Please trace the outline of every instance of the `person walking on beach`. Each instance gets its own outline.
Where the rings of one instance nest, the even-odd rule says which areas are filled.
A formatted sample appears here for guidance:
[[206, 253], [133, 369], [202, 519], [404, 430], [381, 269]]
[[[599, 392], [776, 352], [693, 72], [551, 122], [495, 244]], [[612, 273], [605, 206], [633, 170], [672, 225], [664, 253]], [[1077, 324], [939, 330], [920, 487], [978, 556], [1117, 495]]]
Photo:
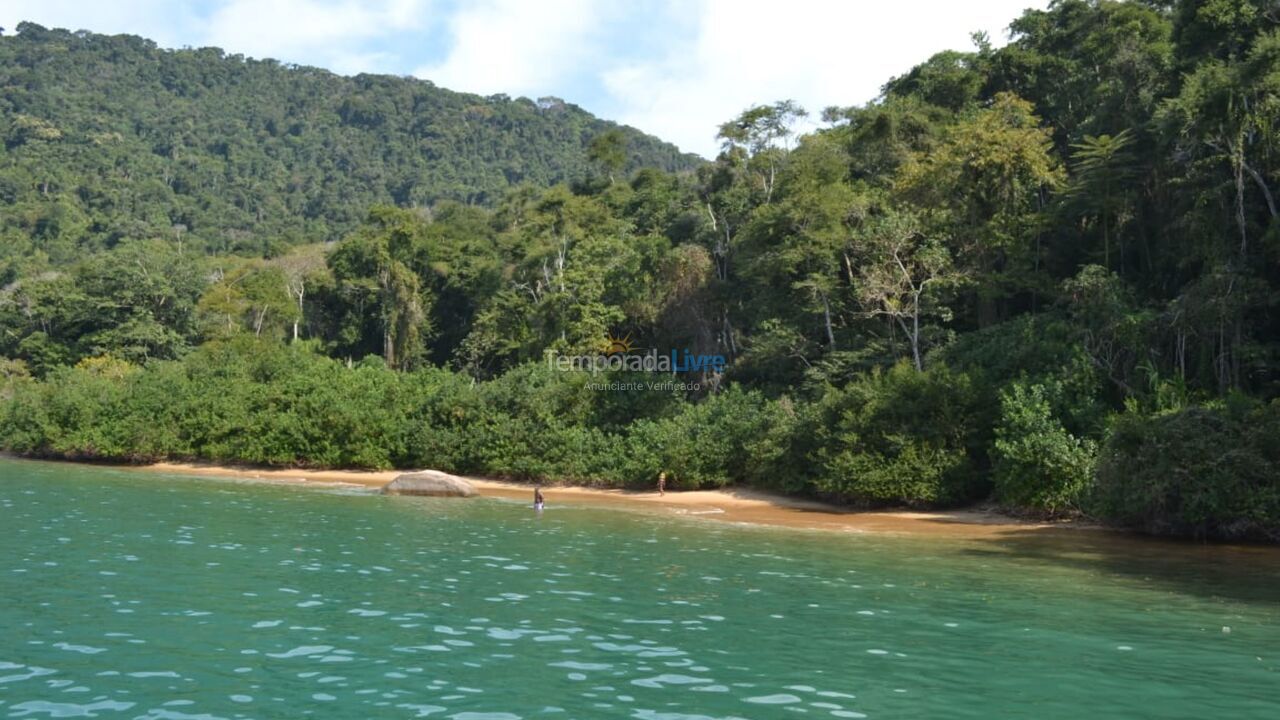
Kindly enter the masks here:
[[666, 475], [665, 471], [659, 472], [658, 481], [658, 489], [660, 496], [665, 496], [666, 479]]
[[540, 490], [540, 486], [536, 486], [534, 493], [534, 508], [539, 511], [543, 509], [544, 505], [544, 498]]

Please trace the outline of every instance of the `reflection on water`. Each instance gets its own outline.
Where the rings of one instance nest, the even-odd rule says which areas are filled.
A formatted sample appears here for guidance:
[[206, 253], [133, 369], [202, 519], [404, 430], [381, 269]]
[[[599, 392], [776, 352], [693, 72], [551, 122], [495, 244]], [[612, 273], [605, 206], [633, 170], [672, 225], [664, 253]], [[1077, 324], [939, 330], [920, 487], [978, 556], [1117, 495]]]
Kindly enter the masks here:
[[1206, 597], [1265, 603], [1280, 603], [1280, 549], [1264, 546], [1236, 546], [1177, 541], [1113, 532], [1082, 532], [1070, 529], [1049, 530], [1019, 529], [998, 533], [985, 543], [966, 549], [974, 557], [1006, 555], [1046, 565], [1058, 565], [1132, 580], [1182, 593], [1191, 593]]
[[68, 466], [0, 461], [0, 717], [239, 718], [249, 717], [440, 718], [632, 717], [671, 720], [698, 718], [989, 716], [1082, 717], [1279, 717], [1280, 555], [1269, 549], [1233, 549], [1138, 541], [1094, 533], [1013, 531], [978, 540], [890, 538], [740, 527], [585, 508], [553, 507], [539, 515], [516, 503], [378, 497], [372, 494], [156, 477]]

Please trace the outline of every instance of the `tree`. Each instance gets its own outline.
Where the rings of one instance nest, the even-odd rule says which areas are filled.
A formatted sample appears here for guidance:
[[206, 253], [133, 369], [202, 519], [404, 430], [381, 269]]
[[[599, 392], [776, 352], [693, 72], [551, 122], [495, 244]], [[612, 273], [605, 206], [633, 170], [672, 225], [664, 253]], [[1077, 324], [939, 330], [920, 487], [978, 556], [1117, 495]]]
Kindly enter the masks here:
[[910, 345], [913, 364], [917, 371], [923, 371], [921, 319], [933, 316], [945, 320], [950, 318], [950, 310], [940, 303], [938, 295], [943, 288], [958, 281], [960, 276], [954, 267], [949, 253], [941, 243], [924, 235], [917, 220], [907, 215], [897, 214], [875, 222], [858, 239], [862, 257], [856, 289], [866, 317], [887, 317], [902, 330]]
[[[1085, 136], [1081, 142], [1073, 144], [1074, 174], [1065, 194], [1069, 202], [1073, 200], [1082, 204], [1097, 217], [1103, 233], [1103, 268], [1111, 269], [1111, 235], [1126, 218], [1124, 212], [1129, 202], [1129, 183], [1136, 174], [1135, 161], [1130, 151], [1133, 141], [1133, 134], [1127, 129], [1116, 135]], [[1122, 245], [1120, 250], [1122, 275], [1124, 250]]]
[[961, 111], [976, 103], [986, 79], [981, 67], [989, 60], [990, 46], [985, 34], [975, 34], [974, 39], [979, 45], [980, 53], [945, 51], [936, 54], [904, 75], [892, 79], [885, 85], [884, 94], [888, 97], [916, 97], [932, 105], [952, 111]]
[[420, 277], [406, 264], [413, 252], [420, 225], [412, 213], [392, 208], [376, 208], [371, 212], [369, 224], [339, 245], [328, 257], [329, 268], [333, 275], [342, 315], [338, 322], [336, 343], [338, 351], [358, 355], [379, 352], [389, 368], [411, 369], [424, 357], [424, 343], [431, 331], [429, 312], [432, 298], [423, 288]]
[[916, 158], [933, 151], [943, 139], [949, 125], [955, 122], [954, 114], [911, 95], [903, 96], [891, 94], [881, 100], [862, 107], [827, 108], [822, 116], [834, 126], [823, 133], [844, 146], [847, 157], [849, 179], [879, 189], [887, 190], [893, 188], [899, 168]]
[[717, 137], [723, 141], [724, 152], [728, 153], [737, 148], [745, 149], [752, 160], [751, 165], [764, 167], [757, 171], [764, 191], [764, 203], [770, 203], [779, 166], [789, 148], [795, 122], [807, 116], [807, 112], [793, 101], [785, 100], [769, 105], [756, 105], [742, 112], [736, 119], [721, 125]]
[[1033, 274], [1039, 271], [1039, 237], [1045, 218], [1042, 209], [1046, 192], [1057, 187], [1064, 178], [1059, 161], [1054, 157], [1050, 130], [1042, 126], [1030, 103], [1010, 93], [998, 93], [989, 106], [965, 118], [949, 130], [946, 141], [931, 152], [917, 153], [899, 169], [896, 189], [901, 201], [923, 205], [934, 224], [953, 239], [957, 261], [975, 275], [979, 323], [986, 326], [998, 319], [998, 301], [1035, 286]]
[[1244, 258], [1248, 255], [1250, 229], [1255, 213], [1250, 209], [1247, 188], [1252, 183], [1264, 202], [1268, 221], [1280, 220], [1280, 213], [1265, 170], [1274, 163], [1280, 130], [1275, 118], [1280, 108], [1280, 30], [1261, 36], [1245, 58], [1233, 55], [1231, 60], [1208, 59], [1186, 78], [1181, 93], [1166, 104], [1159, 116], [1185, 146], [1188, 160], [1192, 160], [1206, 153], [1227, 166], [1234, 192], [1233, 219], [1237, 229], [1239, 257]]
[[278, 267], [268, 266], [253, 271], [246, 276], [242, 284], [242, 290], [249, 307], [251, 326], [255, 336], [262, 336], [265, 329], [272, 335], [284, 335], [285, 329], [291, 326], [295, 329], [300, 318], [299, 308], [290, 295], [288, 281], [284, 272]]
[[1135, 367], [1144, 359], [1142, 355], [1151, 314], [1140, 307], [1135, 307], [1130, 289], [1118, 275], [1097, 265], [1087, 265], [1078, 274], [1062, 283], [1062, 302], [1076, 326], [1082, 348], [1088, 361], [1126, 396], [1135, 394], [1130, 375]]
[[624, 168], [627, 158], [627, 138], [620, 130], [614, 128], [594, 137], [588, 148], [588, 156], [591, 161], [603, 168], [611, 183], [615, 182], [614, 174]]
[[748, 305], [758, 317], [782, 316], [791, 324], [808, 325], [807, 318], [819, 317], [827, 351], [837, 348], [836, 332], [854, 277], [852, 255], [854, 228], [866, 220], [871, 202], [844, 181], [845, 153], [836, 140], [827, 136], [805, 137], [798, 148], [793, 151], [780, 181], [779, 201], [758, 209], [748, 227], [743, 245], [743, 275], [756, 286]]
[[197, 333], [196, 304], [206, 282], [198, 260], [162, 240], [125, 242], [110, 252], [79, 264], [75, 274], [76, 285], [87, 295], [89, 323], [79, 341], [84, 355], [114, 355], [131, 362], [180, 357]]
[[[740, 147], [721, 153], [713, 164], [699, 169], [699, 193], [709, 225], [701, 238], [710, 251], [715, 267], [718, 292], [724, 294], [732, 293], [732, 284], [735, 278], [734, 259], [742, 226], [748, 222], [756, 205], [741, 160], [745, 152]], [[719, 343], [724, 352], [731, 358], [737, 355], [739, 350], [729, 302], [721, 297], [715, 323], [718, 327]]]
[[1065, 156], [1071, 144], [1080, 142], [1084, 135], [1115, 134], [1127, 128], [1141, 129], [1178, 79], [1170, 14], [1159, 7], [1165, 2], [1122, 2], [1087, 0], [1057, 0], [1044, 10], [1028, 10], [1010, 24], [1011, 43], [991, 53], [986, 65], [989, 75], [985, 92], [989, 96], [999, 92], [1012, 92], [1032, 103], [1052, 130], [1056, 149]]
[[229, 337], [243, 331], [242, 324], [250, 306], [238, 286], [237, 278], [232, 279], [219, 270], [219, 280], [211, 284], [202, 295], [197, 304], [197, 312], [202, 329], [201, 336], [206, 339]]
[[274, 262], [283, 273], [287, 293], [296, 305], [296, 311], [289, 314], [293, 317], [292, 328], [292, 339], [297, 342], [301, 337], [300, 326], [305, 317], [308, 288], [316, 283], [321, 275], [327, 272], [323, 249], [316, 246], [308, 248], [298, 248]]

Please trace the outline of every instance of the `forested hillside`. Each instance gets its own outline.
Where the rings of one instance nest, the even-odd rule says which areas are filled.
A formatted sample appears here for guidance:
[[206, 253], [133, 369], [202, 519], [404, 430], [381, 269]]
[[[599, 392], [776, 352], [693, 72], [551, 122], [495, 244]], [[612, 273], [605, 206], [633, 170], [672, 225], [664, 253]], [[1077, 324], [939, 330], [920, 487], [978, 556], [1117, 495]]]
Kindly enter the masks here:
[[[984, 501], [1039, 515], [1084, 515], [1152, 532], [1202, 537], [1280, 539], [1280, 235], [1275, 186], [1280, 180], [1280, 10], [1265, 0], [1190, 2], [1060, 0], [1014, 20], [1010, 45], [939, 54], [889, 82], [876, 102], [823, 110], [824, 129], [796, 138], [791, 131], [803, 110], [786, 101], [752, 107], [719, 128], [724, 150], [714, 162], [672, 174], [678, 158], [614, 132], [573, 138], [572, 150], [590, 149], [591, 170], [569, 184], [518, 187], [484, 208], [427, 196], [331, 197], [319, 182], [254, 196], [301, 234], [292, 250], [241, 257], [204, 254], [236, 244], [215, 232], [197, 250], [164, 219], [96, 241], [118, 212], [80, 187], [92, 181], [108, 196], [136, 186], [72, 169], [46, 189], [35, 162], [3, 201], [11, 242], [39, 244], [36, 217], [75, 210], [57, 236], [86, 256], [63, 266], [24, 261], [0, 297], [0, 353], [8, 358], [0, 434], [9, 449], [35, 455], [131, 460], [189, 456], [287, 465], [420, 466], [524, 478], [639, 486], [665, 470], [677, 488], [746, 483], [867, 506], [938, 506]], [[727, 369], [679, 375], [696, 389], [598, 390], [592, 383], [656, 380], [652, 374], [561, 372], [544, 356], [600, 352], [610, 337], [636, 348], [723, 355]], [[277, 68], [191, 53], [164, 55], [186, 66], [361, 87], [365, 107], [385, 107], [384, 124], [413, 123], [394, 98], [424, 85]], [[36, 111], [12, 118], [10, 153], [54, 152], [62, 132]], [[362, 203], [362, 224], [331, 248], [312, 220]], [[89, 139], [76, 147], [87, 168], [129, 166], [135, 154]], [[242, 152], [266, 154], [307, 111], [280, 104], [280, 139], [263, 125]], [[237, 228], [249, 248], [277, 237], [250, 213]], [[31, 107], [59, 108], [64, 96], [45, 87], [16, 91]], [[364, 136], [389, 167], [411, 156], [377, 134]], [[224, 161], [215, 175], [228, 188], [256, 175]], [[32, 37], [0, 45], [49, 49], [58, 43]], [[250, 123], [254, 110], [228, 108], [226, 123]], [[156, 55], [139, 40], [90, 39], [132, 47]], [[147, 147], [146, 161], [179, 168]], [[498, 147], [524, 148], [493, 129]], [[106, 72], [83, 68], [72, 84]]]
[[[541, 186], [583, 178], [588, 174], [587, 144], [612, 125], [556, 98], [482, 97], [449, 91], [422, 80], [374, 75], [342, 77], [320, 69], [229, 55], [216, 48], [164, 50], [144, 38], [51, 30], [24, 22], [16, 35], [0, 37], [0, 200], [5, 207], [0, 233], [5, 242], [0, 263], [12, 263], [15, 255], [39, 254], [59, 263], [132, 237], [157, 237], [182, 242], [197, 251], [272, 254], [295, 242], [337, 239], [351, 230], [375, 202], [423, 208], [445, 199], [492, 206], [510, 187], [525, 183]], [[622, 129], [629, 150], [625, 168], [691, 169], [699, 160], [639, 131]]]

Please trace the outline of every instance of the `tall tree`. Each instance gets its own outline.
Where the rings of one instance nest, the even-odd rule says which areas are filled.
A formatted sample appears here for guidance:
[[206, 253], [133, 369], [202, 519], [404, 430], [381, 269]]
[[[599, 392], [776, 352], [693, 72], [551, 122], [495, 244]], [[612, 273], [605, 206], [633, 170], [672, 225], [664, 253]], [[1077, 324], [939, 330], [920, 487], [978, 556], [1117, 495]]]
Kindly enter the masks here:
[[424, 358], [426, 338], [432, 333], [429, 314], [432, 297], [423, 289], [420, 277], [409, 266], [419, 225], [411, 213], [391, 208], [377, 208], [371, 214], [371, 223], [343, 242], [330, 254], [328, 263], [336, 284], [336, 293], [343, 307], [338, 326], [335, 349], [339, 354], [358, 355], [380, 353], [389, 367], [400, 369], [412, 369]]
[[627, 158], [627, 138], [619, 129], [611, 129], [594, 137], [588, 147], [588, 157], [605, 171], [611, 183], [615, 182], [615, 174], [625, 166]]
[[901, 329], [909, 344], [913, 364], [918, 371], [923, 370], [923, 334], [922, 321], [932, 317], [945, 321], [950, 318], [950, 310], [940, 302], [940, 294], [947, 284], [956, 282], [960, 277], [944, 244], [926, 236], [918, 220], [906, 214], [894, 214], [870, 224], [859, 236], [861, 255], [860, 271], [856, 287], [865, 315], [869, 317], [885, 317]]
[[1033, 275], [1039, 267], [1039, 235], [1045, 220], [1043, 209], [1045, 193], [1061, 184], [1064, 174], [1052, 150], [1051, 131], [1041, 124], [1030, 103], [1010, 93], [998, 93], [990, 106], [965, 117], [948, 132], [947, 140], [930, 153], [918, 153], [900, 168], [896, 188], [900, 201], [919, 205], [941, 232], [951, 237], [957, 259], [975, 273], [979, 325], [990, 325], [1000, 317], [1000, 302], [1036, 286]]
[[[1129, 183], [1138, 173], [1131, 150], [1134, 135], [1126, 129], [1117, 135], [1085, 136], [1081, 142], [1072, 145], [1073, 175], [1065, 193], [1067, 200], [1084, 206], [1086, 212], [1096, 217], [1103, 235], [1103, 267], [1111, 269], [1111, 238], [1127, 218], [1125, 211], [1131, 201]], [[1123, 275], [1123, 244], [1120, 249], [1120, 271]]]
[[790, 99], [771, 104], [754, 106], [742, 112], [736, 119], [721, 125], [717, 137], [722, 140], [726, 153], [738, 148], [746, 150], [749, 165], [758, 176], [764, 193], [764, 204], [771, 201], [778, 170], [789, 149], [795, 123], [807, 116], [807, 111]]

